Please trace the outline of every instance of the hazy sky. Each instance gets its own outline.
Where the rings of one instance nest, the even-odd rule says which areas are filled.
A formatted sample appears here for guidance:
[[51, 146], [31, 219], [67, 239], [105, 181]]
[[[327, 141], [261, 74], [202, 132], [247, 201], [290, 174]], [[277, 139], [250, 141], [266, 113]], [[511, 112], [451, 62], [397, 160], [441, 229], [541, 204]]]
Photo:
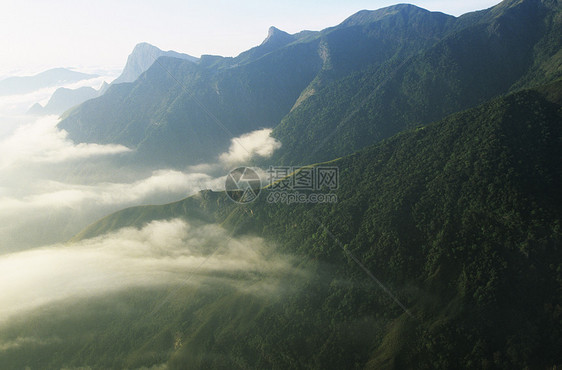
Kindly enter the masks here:
[[[258, 44], [266, 37], [267, 29], [272, 25], [293, 34], [304, 29], [319, 30], [339, 23], [350, 15], [362, 9], [376, 9], [400, 2], [395, 0], [285, 0], [281, 1], [259, 0], [161, 0], [157, 1], [135, 0], [1, 0], [0, 8], [0, 76], [36, 72], [52, 67], [62, 66], [89, 69], [98, 67], [107, 68], [122, 68], [134, 45], [143, 41], [151, 43], [165, 50], [171, 49], [197, 56], [204, 54], [217, 54], [225, 56], [234, 56], [247, 49]], [[443, 0], [414, 0], [414, 4], [427, 9], [456, 15], [497, 5], [498, 0], [448, 1]]]

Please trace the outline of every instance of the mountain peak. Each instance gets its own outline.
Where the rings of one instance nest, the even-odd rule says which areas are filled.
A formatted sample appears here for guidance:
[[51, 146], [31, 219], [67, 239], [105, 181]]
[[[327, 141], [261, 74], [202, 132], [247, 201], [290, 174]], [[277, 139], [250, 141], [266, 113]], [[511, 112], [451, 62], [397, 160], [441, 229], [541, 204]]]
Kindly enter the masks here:
[[141, 42], [137, 44], [136, 44], [133, 50], [133, 53], [135, 50], [148, 49], [156, 49], [160, 50], [155, 46], [149, 43], [145, 42]]
[[266, 38], [260, 45], [255, 47], [240, 54], [237, 58], [239, 63], [257, 59], [273, 51], [281, 48], [291, 43], [297, 39], [297, 36], [289, 34], [273, 26], [268, 29], [268, 34]]
[[[425, 13], [430, 13], [430, 11], [411, 4], [399, 4], [375, 10], [362, 10], [352, 15], [342, 22], [340, 26], [348, 27], [364, 25], [379, 21], [389, 16], [400, 15], [410, 17]], [[453, 16], [447, 16], [453, 18]]]
[[279, 46], [284, 45], [294, 40], [294, 36], [291, 35], [273, 26], [271, 26], [268, 31], [268, 35], [266, 39], [262, 42], [261, 46], [262, 45], [270, 44]]
[[268, 31], [268, 37], [270, 37], [277, 33], [284, 33], [286, 32], [282, 31], [274, 26], [271, 26]]
[[114, 84], [134, 81], [153, 64], [156, 59], [162, 56], [166, 56], [171, 57], [188, 60], [192, 62], [198, 62], [198, 58], [186, 54], [178, 53], [174, 51], [164, 51], [155, 46], [145, 42], [141, 42], [136, 45], [128, 58], [124, 69], [122, 73], [112, 84]]

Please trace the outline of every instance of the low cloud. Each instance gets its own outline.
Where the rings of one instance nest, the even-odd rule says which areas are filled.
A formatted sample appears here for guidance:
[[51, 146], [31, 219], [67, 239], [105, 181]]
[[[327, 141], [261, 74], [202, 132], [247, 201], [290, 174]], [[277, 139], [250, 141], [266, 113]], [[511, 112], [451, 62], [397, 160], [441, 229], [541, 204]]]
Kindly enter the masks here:
[[172, 170], [158, 170], [146, 177], [136, 181], [115, 183], [105, 182], [90, 184], [74, 184], [58, 181], [37, 179], [27, 182], [25, 178], [19, 178], [8, 188], [0, 188], [0, 254], [21, 249], [67, 240], [93, 221], [125, 207], [143, 204], [161, 204], [184, 198], [204, 189], [220, 190], [224, 188], [224, 177], [214, 177], [201, 173], [188, 173]]
[[267, 128], [251, 132], [231, 140], [231, 145], [228, 152], [224, 153], [219, 156], [219, 159], [223, 164], [232, 166], [238, 164], [242, 164], [257, 156], [265, 158], [270, 157], [273, 153], [273, 152], [281, 147], [281, 143], [270, 136], [272, 129]]
[[17, 349], [26, 346], [43, 346], [59, 342], [61, 341], [57, 338], [44, 339], [33, 337], [18, 337], [16, 339], [4, 342], [0, 341], [0, 352], [5, 352], [11, 350]]
[[189, 167], [183, 171], [167, 169], [145, 168], [134, 169], [124, 166], [130, 149], [120, 145], [76, 144], [69, 139], [67, 133], [57, 127], [58, 117], [46, 116], [32, 121], [18, 122], [15, 128], [6, 135], [0, 135], [0, 233], [0, 254], [26, 249], [67, 240], [94, 221], [125, 207], [147, 204], [161, 204], [179, 200], [205, 189], [224, 190], [225, 174], [236, 165], [255, 156], [266, 157], [281, 145], [269, 136], [271, 129], [255, 131], [233, 140], [230, 151], [220, 156], [220, 161]]
[[104, 155], [111, 155], [128, 152], [131, 150], [123, 145], [75, 144], [68, 138], [68, 133], [57, 128], [58, 118], [55, 116], [47, 116], [38, 119], [33, 123], [20, 126], [8, 137], [0, 142], [0, 152], [3, 153], [0, 159], [0, 170], [7, 169], [20, 165], [43, 163], [56, 163]]
[[[57, 128], [57, 117], [47, 116], [30, 123], [22, 123], [4, 139], [0, 139], [0, 224], [0, 254], [13, 251], [66, 240], [97, 219], [125, 207], [144, 204], [158, 204], [179, 200], [205, 189], [224, 190], [224, 170], [213, 164], [197, 169], [189, 167], [188, 172], [166, 169], [146, 169], [136, 170], [118, 166], [115, 155], [127, 155], [128, 148], [118, 145], [75, 144], [68, 139], [66, 132]], [[215, 173], [193, 172], [195, 170], [206, 171]]]
[[3, 213], [30, 210], [66, 208], [83, 209], [84, 206], [93, 204], [102, 205], [121, 205], [140, 202], [168, 195], [187, 196], [201, 190], [208, 189], [219, 190], [224, 188], [224, 178], [214, 178], [204, 173], [186, 173], [174, 170], [157, 170], [151, 176], [131, 183], [102, 183], [90, 185], [71, 184], [53, 181], [44, 181], [37, 185], [38, 194], [31, 194], [19, 198], [13, 197], [0, 197], [0, 217]]
[[223, 229], [216, 225], [194, 227], [182, 220], [175, 219], [167, 221], [153, 221], [141, 229], [129, 228], [71, 245], [56, 245], [0, 256], [0, 289], [2, 296], [0, 303], [0, 322], [4, 322], [14, 316], [65, 300], [96, 296], [133, 287], [147, 287], [163, 285], [199, 285], [211, 282], [247, 287], [247, 281], [263, 282], [266, 276], [274, 277], [293, 269], [291, 259], [273, 253], [261, 237], [232, 237]]

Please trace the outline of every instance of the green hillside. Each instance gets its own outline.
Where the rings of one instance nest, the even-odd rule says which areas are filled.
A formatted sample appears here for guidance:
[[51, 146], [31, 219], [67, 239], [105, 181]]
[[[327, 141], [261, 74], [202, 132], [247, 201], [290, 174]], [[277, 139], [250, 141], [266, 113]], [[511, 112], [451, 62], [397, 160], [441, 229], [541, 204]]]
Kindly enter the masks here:
[[[112, 85], [106, 93], [67, 112], [60, 125], [75, 142], [120, 143], [136, 149], [119, 165], [186, 168], [190, 164], [216, 162], [218, 154], [228, 149], [231, 138], [264, 127], [274, 128], [272, 135], [283, 144], [271, 157], [254, 165], [306, 165], [310, 168], [338, 167], [339, 187], [299, 191], [305, 194], [329, 192], [337, 197], [336, 203], [271, 203], [272, 186], [262, 188], [258, 199], [248, 204], [235, 203], [223, 192], [207, 190], [174, 203], [126, 208], [89, 225], [66, 244], [28, 251], [42, 264], [54, 252], [67, 256], [68, 266], [80, 279], [59, 285], [68, 288], [46, 303], [30, 302], [31, 311], [17, 314], [0, 329], [0, 369], [46, 368], [139, 369], [549, 369], [562, 367], [562, 32], [562, 6], [558, 0], [506, 0], [491, 9], [454, 17], [402, 4], [374, 11], [361, 11], [336, 26], [317, 32], [307, 31], [291, 35], [272, 27], [265, 42], [233, 58], [206, 55], [194, 62], [163, 56], [134, 82]], [[111, 264], [113, 274], [104, 275], [103, 264]]]
[[[127, 333], [139, 336], [115, 348], [92, 345], [86, 334], [50, 363], [54, 366], [80, 365], [125, 367], [166, 363], [172, 368], [308, 368], [549, 368], [561, 364], [562, 246], [562, 173], [559, 160], [562, 156], [562, 106], [550, 101], [562, 87], [560, 83], [533, 91], [525, 91], [496, 99], [423, 128], [412, 129], [331, 164], [341, 168], [337, 204], [269, 204], [263, 196], [249, 205], [234, 205], [223, 193], [209, 192], [168, 205], [132, 208], [110, 216], [85, 230], [75, 241], [126, 226], [140, 227], [150, 220], [180, 217], [220, 223], [235, 236], [256, 235], [267, 238], [274, 247], [274, 254], [296, 256], [295, 272], [272, 278], [283, 286], [281, 295], [260, 297], [211, 285], [212, 290], [181, 288], [174, 295], [169, 308], [135, 325], [139, 313], [116, 313], [110, 332], [103, 331], [102, 343], [111, 343]], [[161, 298], [129, 293], [127, 302], [150, 310]], [[408, 309], [408, 314], [352, 260], [350, 252]], [[15, 331], [48, 332], [50, 323], [36, 329], [32, 323], [15, 323]], [[272, 276], [247, 280], [239, 276], [241, 284], [249, 287]], [[62, 313], [54, 313], [54, 325], [68, 322]], [[101, 334], [84, 324], [98, 344]], [[91, 354], [71, 351], [77, 345], [83, 345]], [[152, 348], [151, 357], [143, 357], [141, 348]], [[176, 337], [181, 337], [182, 346], [173, 346]], [[92, 320], [105, 314], [101, 312], [87, 317]]]
[[505, 1], [490, 10], [465, 15], [450, 23], [446, 37], [429, 45], [419, 53], [407, 59], [389, 59], [386, 64], [369, 66], [354, 74], [341, 78], [312, 95], [284, 118], [272, 133], [283, 145], [269, 162], [294, 165], [323, 161], [349, 154], [404, 130], [441, 119], [449, 114], [478, 105], [494, 97], [522, 88], [547, 83], [561, 77], [562, 20], [559, 2], [526, 0], [522, 1]]

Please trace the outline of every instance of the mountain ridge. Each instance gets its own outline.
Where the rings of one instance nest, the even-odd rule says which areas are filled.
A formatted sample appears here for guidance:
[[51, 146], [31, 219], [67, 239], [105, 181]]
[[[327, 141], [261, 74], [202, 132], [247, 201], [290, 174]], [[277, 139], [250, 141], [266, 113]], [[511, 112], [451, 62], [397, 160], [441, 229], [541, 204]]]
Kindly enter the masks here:
[[31, 76], [20, 76], [8, 77], [0, 81], [0, 96], [4, 95], [21, 94], [32, 92], [42, 88], [51, 87], [65, 83], [77, 82], [83, 80], [91, 79], [100, 76], [93, 74], [88, 74], [75, 71], [65, 68], [53, 68]]
[[[561, 76], [561, 70], [555, 68], [547, 75], [542, 73], [543, 60], [550, 58], [562, 47], [562, 39], [557, 32], [561, 22], [552, 22], [543, 28], [523, 27], [522, 16], [528, 24], [556, 18], [556, 14], [543, 7], [541, 2], [523, 1], [508, 7], [510, 14], [493, 8], [470, 15], [468, 20], [462, 16], [454, 21], [462, 24], [461, 30], [453, 23], [444, 38], [417, 55], [383, 69], [361, 71], [358, 76], [345, 77], [323, 91], [319, 90], [320, 95], [310, 95], [308, 102], [290, 113], [275, 128], [272, 135], [284, 145], [273, 156], [272, 161], [292, 165], [323, 161], [351, 153], [369, 144], [396, 134], [405, 128], [434, 121], [456, 111], [468, 108], [499, 95], [522, 88], [555, 80]], [[331, 113], [326, 112], [326, 100], [340, 102], [331, 106]], [[342, 97], [340, 91], [355, 91]], [[296, 132], [307, 132], [307, 136], [300, 136]], [[312, 146], [315, 152], [308, 150]]]
[[56, 90], [50, 98], [46, 105], [44, 107], [37, 103], [32, 106], [28, 111], [29, 114], [41, 115], [46, 114], [61, 114], [67, 110], [88, 100], [97, 97], [100, 93], [101, 89], [98, 91], [91, 87], [84, 86], [76, 89], [70, 89], [61, 87]]
[[[146, 71], [141, 79], [125, 90], [121, 89], [108, 99], [121, 104], [96, 99], [66, 115], [60, 125], [74, 141], [123, 144], [137, 150], [130, 161], [138, 163], [156, 163], [178, 167], [211, 161], [220, 153], [228, 150], [232, 137], [265, 127], [273, 128], [272, 136], [283, 144], [269, 161], [291, 165], [321, 162], [346, 155], [415, 125], [429, 123], [456, 111], [469, 108], [508, 92], [554, 81], [561, 76], [562, 55], [558, 51], [562, 46], [559, 8], [548, 1], [523, 0], [500, 4], [492, 8], [456, 17], [425, 10], [412, 5], [400, 5], [373, 11], [362, 11], [349, 17], [339, 25], [320, 31], [289, 34], [271, 28], [274, 43], [266, 41], [234, 58], [203, 56], [199, 62], [176, 68], [168, 60], [155, 67], [167, 68], [177, 82], [170, 80], [169, 74]], [[143, 101], [153, 94], [150, 111]], [[223, 123], [219, 126], [205, 111]], [[169, 92], [160, 89], [165, 85], [169, 86]], [[144, 78], [154, 79], [145, 84]]]
[[[129, 97], [113, 95], [111, 101], [121, 101], [120, 105], [105, 104], [99, 99], [88, 102], [88, 106], [98, 105], [93, 113], [79, 112], [90, 108], [82, 106], [65, 116], [59, 126], [69, 132], [73, 140], [79, 142], [119, 143], [127, 146], [150, 145], [150, 149], [137, 148], [138, 162], [158, 161], [174, 166], [197, 163], [213, 155], [208, 149], [215, 147], [215, 152], [228, 150], [230, 139], [211, 119], [201, 116], [200, 107], [190, 101], [192, 94], [235, 136], [265, 127], [274, 127], [299, 103], [306, 99], [308, 92], [312, 92], [324, 85], [368, 66], [384, 64], [389, 60], [407, 58], [426, 46], [431, 45], [446, 32], [448, 21], [453, 17], [415, 9], [412, 15], [419, 23], [410, 23], [400, 16], [398, 23], [404, 39], [414, 38], [403, 45], [396, 42], [396, 35], [392, 35], [392, 22], [386, 20], [394, 16], [383, 17], [384, 22], [371, 27], [349, 27], [333, 28], [320, 32], [307, 32], [294, 35], [273, 31], [273, 35], [283, 35], [281, 44], [266, 42], [234, 58], [212, 57], [202, 57], [200, 63], [181, 66], [182, 75], [162, 64], [154, 67], [165, 67], [182, 85], [182, 89], [174, 87], [167, 93], [150, 90], [164, 83], [169, 77], [166, 72], [163, 77], [145, 84], [142, 79], [155, 77], [150, 68], [130, 89]], [[173, 101], [174, 105], [147, 112], [146, 106], [135, 106], [143, 99], [137, 99], [144, 94], [160, 95], [166, 94], [162, 101]], [[112, 132], [127, 132], [124, 126], [138, 125], [139, 129], [129, 137], [115, 136]], [[144, 111], [148, 122], [140, 123], [128, 111]], [[168, 151], [163, 153], [156, 142], [168, 138]], [[154, 136], [168, 127], [172, 136]], [[168, 121], [157, 129], [150, 122]], [[189, 133], [191, 129], [194, 134], [204, 135], [206, 139], [197, 139]], [[190, 121], [200, 116], [197, 130]], [[259, 106], [262, 114], [250, 115]], [[250, 85], [257, 88], [251, 92], [247, 90]], [[207, 145], [200, 145], [201, 140], [207, 140]], [[224, 110], [230, 111], [226, 116], [221, 115]], [[184, 142], [175, 144], [181, 136]], [[265, 101], [276, 101], [284, 104], [269, 103]], [[133, 138], [140, 133], [147, 136]], [[260, 96], [253, 96], [260, 89]], [[177, 96], [170, 95], [179, 92]]]

